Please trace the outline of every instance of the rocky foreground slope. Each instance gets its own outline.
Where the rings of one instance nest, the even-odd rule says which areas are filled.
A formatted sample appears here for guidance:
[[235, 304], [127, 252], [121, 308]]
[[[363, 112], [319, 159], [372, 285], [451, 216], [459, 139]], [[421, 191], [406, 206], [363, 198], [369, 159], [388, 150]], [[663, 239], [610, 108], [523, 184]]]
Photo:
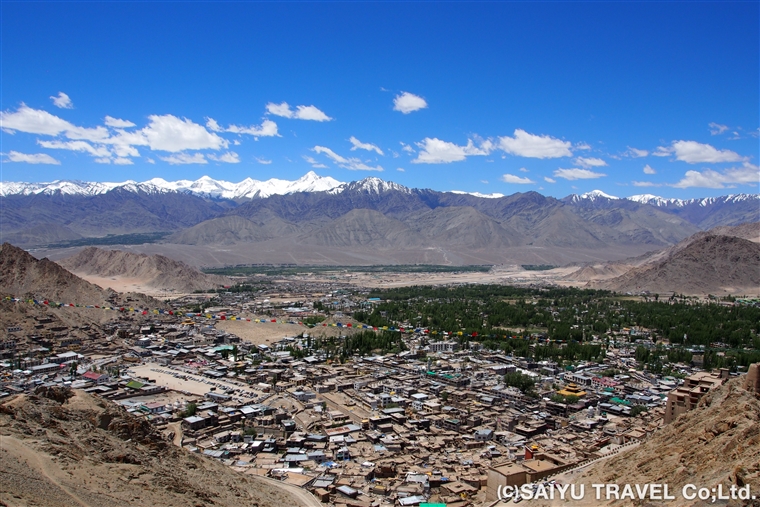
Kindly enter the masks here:
[[277, 485], [271, 485], [264, 480], [235, 473], [220, 463], [185, 451], [172, 445], [155, 432], [150, 423], [131, 416], [123, 408], [81, 392], [69, 392], [55, 388], [39, 388], [35, 395], [19, 395], [0, 403], [0, 506], [90, 507], [101, 506], [115, 507], [228, 506], [278, 507], [284, 505], [302, 505], [299, 501]]
[[[682, 497], [683, 487], [688, 484], [711, 489], [721, 484], [725, 493], [732, 485], [743, 487], [749, 484], [751, 493], [760, 498], [760, 394], [745, 385], [745, 378], [736, 378], [704, 396], [696, 409], [680, 416], [635, 449], [601, 461], [585, 471], [557, 478], [567, 484], [585, 485], [585, 500], [570, 504], [581, 506], [592, 505], [614, 505], [619, 506], [638, 505], [674, 507], [708, 505], [710, 501], [688, 500]], [[664, 501], [596, 501], [592, 484], [614, 484], [621, 485], [668, 484], [670, 492], [676, 499]], [[734, 506], [760, 506], [760, 499], [720, 501], [713, 505]], [[535, 505], [560, 505], [560, 503], [539, 502]]]

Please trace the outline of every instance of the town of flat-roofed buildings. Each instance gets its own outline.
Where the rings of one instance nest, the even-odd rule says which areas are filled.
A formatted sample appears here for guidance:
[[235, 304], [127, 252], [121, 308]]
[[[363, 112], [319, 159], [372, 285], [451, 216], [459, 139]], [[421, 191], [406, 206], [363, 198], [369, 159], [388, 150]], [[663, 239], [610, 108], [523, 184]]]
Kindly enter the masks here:
[[[66, 325], [59, 314], [67, 309], [40, 308], [21, 321], [8, 323], [0, 348], [1, 396], [32, 390], [41, 385], [66, 385], [111, 400], [136, 416], [147, 419], [189, 451], [222, 461], [236, 472], [269, 476], [307, 489], [325, 503], [355, 506], [387, 504], [412, 505], [427, 502], [465, 506], [495, 500], [499, 486], [547, 481], [558, 474], [640, 443], [665, 423], [688, 410], [703, 393], [726, 380], [728, 371], [712, 374], [683, 366], [692, 375], [684, 381], [633, 370], [629, 344], [611, 347], [603, 364], [578, 364], [571, 372], [550, 361], [535, 362], [486, 350], [473, 340], [463, 347], [453, 336], [433, 337], [403, 322], [405, 352], [350, 357], [331, 361], [327, 350], [315, 350], [313, 341], [323, 329], [302, 325], [311, 317], [324, 316], [324, 307], [348, 322], [353, 311], [373, 304], [362, 291], [339, 285], [292, 283], [251, 294], [235, 293], [191, 296], [173, 304], [200, 307], [193, 315], [146, 312], [125, 313], [107, 324]], [[252, 343], [219, 328], [221, 316], [241, 318], [246, 326], [290, 325], [293, 334], [264, 343]], [[532, 396], [504, 384], [504, 375], [517, 372], [532, 377], [536, 388]], [[615, 367], [622, 373], [611, 377], [600, 373]], [[339, 341], [346, 327], [331, 336]]]

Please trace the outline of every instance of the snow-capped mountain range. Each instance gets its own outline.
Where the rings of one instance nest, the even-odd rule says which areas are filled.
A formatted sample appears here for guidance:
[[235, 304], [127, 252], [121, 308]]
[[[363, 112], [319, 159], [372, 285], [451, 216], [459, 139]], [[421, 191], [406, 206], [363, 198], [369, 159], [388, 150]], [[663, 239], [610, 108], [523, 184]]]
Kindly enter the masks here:
[[[737, 203], [747, 201], [756, 200], [760, 201], [760, 194], [751, 194], [741, 193], [739, 194], [730, 194], [725, 196], [689, 199], [664, 198], [650, 194], [644, 194], [631, 196], [624, 199], [642, 204], [646, 204], [658, 207], [667, 207], [665, 208], [692, 206], [692, 205], [707, 206], [713, 205], [717, 203]], [[622, 198], [606, 194], [599, 190], [595, 190], [582, 194], [572, 194], [564, 199], [573, 203], [593, 202], [591, 203], [607, 200], [619, 200]]]
[[127, 181], [119, 183], [111, 182], [88, 182], [59, 180], [47, 183], [0, 182], [0, 196], [16, 195], [53, 194], [59, 192], [65, 195], [77, 195], [90, 196], [102, 194], [118, 188], [134, 192], [142, 191], [147, 193], [186, 192], [205, 197], [239, 200], [243, 199], [264, 198], [273, 195], [282, 195], [300, 192], [314, 192], [330, 190], [345, 184], [330, 177], [322, 177], [311, 171], [298, 180], [292, 181], [273, 178], [265, 181], [261, 181], [247, 178], [238, 183], [214, 179], [204, 176], [195, 181], [189, 180], [167, 181], [161, 178], [154, 178], [143, 182]]
[[[294, 181], [273, 178], [265, 181], [247, 178], [238, 183], [214, 179], [206, 175], [196, 180], [167, 181], [159, 177], [141, 182], [130, 180], [123, 182], [89, 182], [61, 180], [45, 183], [0, 182], [0, 196], [47, 194], [54, 194], [90, 196], [104, 194], [115, 189], [122, 189], [127, 191], [151, 193], [182, 192], [209, 198], [229, 199], [238, 201], [304, 192], [317, 192], [326, 191], [333, 195], [348, 190], [377, 194], [392, 191], [411, 193], [412, 189], [399, 184], [372, 177], [353, 182], [345, 183], [328, 176], [322, 177], [311, 171]], [[752, 200], [760, 200], [760, 195], [743, 193], [716, 197], [689, 199], [664, 198], [649, 194], [635, 195], [623, 199], [662, 208], [677, 208], [696, 205], [707, 206], [725, 202], [737, 203]], [[621, 199], [598, 190], [580, 194], [572, 194], [562, 200], [573, 204], [594, 203]], [[449, 193], [470, 195], [481, 198], [496, 199], [506, 196], [500, 193], [487, 194], [454, 190]]]

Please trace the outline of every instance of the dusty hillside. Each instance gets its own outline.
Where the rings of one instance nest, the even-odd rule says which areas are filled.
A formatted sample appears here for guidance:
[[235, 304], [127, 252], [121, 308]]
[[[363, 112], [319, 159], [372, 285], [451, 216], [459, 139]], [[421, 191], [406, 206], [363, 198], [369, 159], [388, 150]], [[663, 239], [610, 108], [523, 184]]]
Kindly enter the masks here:
[[[583, 266], [563, 277], [563, 280], [582, 283], [590, 282], [590, 286], [622, 291], [681, 292], [693, 293], [724, 292], [735, 292], [739, 289], [745, 289], [750, 293], [757, 293], [758, 285], [754, 281], [760, 273], [744, 265], [726, 268], [724, 259], [728, 257], [742, 262], [743, 254], [738, 250], [753, 251], [752, 246], [745, 243], [728, 240], [720, 240], [715, 243], [707, 238], [718, 236], [744, 239], [754, 243], [760, 243], [760, 221], [736, 226], [717, 227], [708, 231], [697, 233], [668, 248], [618, 261], [589, 264]], [[723, 251], [720, 246], [714, 252], [704, 246], [709, 244], [720, 245], [722, 241]], [[705, 262], [704, 266], [695, 266], [683, 258], [690, 256], [694, 263]], [[742, 270], [737, 268], [746, 268], [747, 278], [742, 280]], [[728, 275], [735, 270], [737, 276], [733, 279]], [[735, 253], [730, 248], [739, 248]], [[697, 271], [688, 271], [694, 266]], [[751, 254], [745, 260], [751, 261]]]
[[37, 395], [19, 395], [0, 404], [0, 464], [0, 505], [11, 507], [32, 506], [60, 507], [195, 506], [214, 505], [220, 507], [242, 505], [264, 507], [303, 504], [281, 488], [254, 477], [237, 474], [221, 464], [172, 446], [153, 430], [149, 423], [131, 416], [122, 408], [80, 392], [67, 399], [64, 390], [42, 388]]
[[707, 235], [690, 243], [686, 247], [659, 261], [634, 268], [620, 276], [593, 284], [595, 287], [624, 292], [634, 292], [649, 291], [655, 293], [682, 292], [693, 294], [720, 293], [724, 292], [756, 294], [760, 288], [760, 244], [741, 238], [726, 236]]
[[5, 242], [0, 248], [0, 293], [21, 297], [29, 295], [39, 299], [47, 299], [63, 302], [86, 302], [90, 304], [101, 304], [111, 296], [112, 292], [104, 290], [76, 276], [60, 266], [46, 258], [38, 260], [26, 251]]
[[188, 291], [209, 289], [232, 284], [228, 278], [214, 275], [206, 275], [195, 268], [161, 255], [139, 254], [117, 250], [107, 250], [94, 247], [88, 247], [71, 257], [58, 261], [61, 266], [81, 276], [86, 277], [92, 276], [110, 279], [126, 278], [140, 281], [143, 286], [178, 291]]
[[[644, 503], [651, 506], [665, 505], [675, 507], [708, 504], [699, 500], [689, 501], [682, 498], [682, 489], [687, 483], [710, 488], [722, 484], [725, 492], [732, 485], [749, 485], [753, 494], [760, 497], [760, 398], [756, 393], [746, 390], [742, 384], [745, 379], [739, 378], [731, 381], [703, 398], [696, 409], [681, 416], [635, 449], [597, 463], [583, 473], [557, 479], [575, 485], [585, 484], [587, 501], [594, 497], [590, 484], [630, 484], [667, 483], [676, 500]], [[718, 502], [718, 506], [760, 505], [760, 500], [746, 502]], [[619, 505], [635, 505], [631, 500], [608, 504]], [[588, 505], [606, 505], [606, 502], [592, 502]], [[581, 501], [578, 505], [588, 504]]]

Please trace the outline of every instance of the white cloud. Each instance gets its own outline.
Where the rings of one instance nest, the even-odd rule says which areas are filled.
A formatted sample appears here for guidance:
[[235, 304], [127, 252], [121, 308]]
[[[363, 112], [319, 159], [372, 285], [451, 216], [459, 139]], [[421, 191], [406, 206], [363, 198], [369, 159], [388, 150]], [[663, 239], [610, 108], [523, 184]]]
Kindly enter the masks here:
[[588, 144], [584, 142], [583, 142], [575, 144], [575, 149], [578, 150], [591, 150], [591, 146]]
[[421, 142], [415, 144], [421, 149], [416, 159], [412, 160], [412, 163], [426, 163], [430, 164], [449, 163], [464, 160], [467, 156], [480, 155], [488, 155], [493, 149], [493, 144], [487, 140], [482, 142], [478, 148], [470, 138], [466, 146], [461, 146], [435, 138], [426, 138]]
[[597, 158], [576, 157], [574, 164], [585, 168], [594, 167], [600, 167], [607, 166], [607, 162], [601, 159]]
[[159, 157], [160, 159], [173, 165], [196, 164], [207, 164], [207, 161], [204, 156], [200, 153], [196, 153], [192, 155], [185, 153], [180, 153], [172, 155], [165, 157]]
[[399, 143], [402, 145], [402, 151], [404, 151], [408, 153], [415, 153], [415, 151], [413, 147], [409, 145], [402, 142]]
[[133, 122], [126, 120], [114, 118], [110, 116], [105, 116], [105, 124], [110, 127], [117, 128], [125, 128], [134, 127], [135, 125]]
[[17, 131], [34, 134], [57, 135], [68, 130], [75, 129], [74, 125], [62, 119], [43, 110], [37, 110], [29, 107], [22, 103], [16, 112], [0, 112], [0, 127], [7, 131]]
[[651, 175], [656, 174], [656, 170], [649, 165], [648, 164], [643, 168], [643, 172], [646, 174]]
[[73, 109], [73, 104], [69, 96], [63, 92], [59, 92], [58, 96], [51, 96], [50, 98], [55, 106], [59, 108], [69, 109]]
[[666, 157], [671, 155], [672, 153], [672, 149], [666, 147], [660, 146], [656, 148], [656, 149], [652, 154], [653, 156], [662, 157]]
[[661, 186], [661, 184], [645, 181], [633, 181], [632, 184], [637, 187], [657, 187]]
[[514, 137], [505, 136], [499, 138], [499, 147], [506, 152], [518, 156], [544, 159], [571, 156], [571, 143], [545, 135], [536, 135], [528, 133], [521, 129], [514, 130]]
[[553, 179], [548, 177], [544, 177], [544, 180], [549, 183], [556, 183], [556, 180]]
[[312, 150], [317, 153], [324, 154], [334, 161], [335, 163], [344, 164], [348, 162], [347, 159], [339, 155], [332, 150], [326, 147], [319, 146], [315, 146]]
[[745, 160], [738, 154], [729, 150], [719, 150], [710, 145], [699, 143], [695, 141], [681, 141], [673, 141], [672, 148], [678, 160], [693, 164], [696, 163], [706, 163], [735, 162]]
[[553, 172], [554, 177], [562, 178], [568, 180], [590, 179], [594, 179], [606, 176], [606, 174], [602, 173], [598, 173], [585, 169], [572, 168], [568, 169], [563, 169], [561, 168]]
[[210, 160], [219, 162], [232, 163], [239, 163], [240, 159], [238, 154], [234, 152], [228, 152], [218, 156], [214, 154], [210, 154], [206, 157]]
[[402, 112], [404, 114], [408, 114], [415, 111], [429, 107], [428, 106], [427, 102], [421, 97], [408, 92], [404, 92], [394, 97], [394, 110]]
[[760, 168], [746, 161], [741, 168], [732, 168], [720, 171], [709, 169], [702, 171], [688, 170], [680, 181], [672, 186], [679, 188], [686, 188], [695, 187], [719, 189], [740, 184], [752, 184], [756, 186], [760, 183]]
[[375, 151], [380, 155], [384, 155], [383, 151], [376, 145], [371, 143], [363, 143], [356, 138], [357, 137], [352, 136], [349, 140], [353, 145], [350, 151], [354, 151], [358, 149], [361, 149], [369, 151]]
[[339, 155], [329, 148], [320, 146], [315, 146], [312, 150], [317, 153], [324, 154], [340, 167], [350, 170], [371, 171], [376, 171], [381, 172], [385, 170], [380, 166], [370, 166], [363, 162], [357, 158], [346, 158]]
[[308, 156], [303, 156], [304, 160], [305, 160], [310, 164], [311, 164], [313, 168], [323, 168], [327, 170], [328, 166], [322, 163], [321, 163], [312, 157]]
[[291, 119], [297, 119], [317, 121], [329, 121], [333, 119], [323, 112], [313, 105], [307, 106], [302, 105], [296, 106], [295, 110], [292, 109], [287, 102], [282, 102], [281, 104], [269, 103], [266, 105], [267, 113]]
[[208, 129], [214, 132], [225, 132], [239, 134], [246, 134], [254, 136], [255, 138], [262, 137], [270, 137], [279, 136], [277, 124], [271, 120], [265, 119], [260, 126], [252, 125], [248, 127], [235, 125], [230, 125], [226, 128], [221, 127], [218, 122], [212, 118], [206, 118], [206, 125]]
[[38, 144], [44, 148], [53, 149], [62, 149], [80, 152], [84, 152], [96, 157], [110, 157], [111, 153], [105, 146], [100, 146], [96, 147], [84, 141], [50, 141], [38, 140]]
[[524, 168], [520, 168], [519, 171], [522, 172], [526, 173], [530, 171], [529, 170], [523, 167]]
[[714, 123], [716, 122], [712, 122], [708, 124], [710, 133], [712, 135], [717, 135], [721, 134], [729, 129], [729, 127], [725, 125]]
[[114, 165], [133, 165], [133, 161], [128, 158], [118, 157], [113, 160]]
[[501, 176], [501, 180], [507, 183], [516, 184], [531, 184], [535, 183], [535, 182], [526, 177], [520, 177], [515, 175], [509, 174], [505, 174]]
[[397, 171], [401, 172], [405, 172], [405, 169], [404, 168], [400, 168], [400, 167], [396, 169]]
[[60, 162], [49, 155], [44, 153], [32, 154], [27, 154], [14, 151], [10, 151], [7, 156], [10, 162], [20, 162], [32, 164], [41, 164], [60, 165]]
[[639, 149], [631, 147], [628, 147], [628, 151], [624, 154], [626, 155], [633, 158], [639, 158], [646, 157], [649, 153], [647, 150]]
[[180, 152], [186, 150], [193, 150], [208, 149], [219, 150], [228, 146], [228, 141], [186, 118], [181, 119], [172, 115], [149, 115], [150, 124], [139, 131], [145, 139], [149, 147], [153, 150], [172, 152]]
[[272, 164], [272, 160], [268, 160], [263, 158], [258, 157], [254, 157], [254, 158], [257, 162], [261, 164], [266, 165]]
[[95, 163], [102, 164], [111, 164], [112, 162], [110, 158], [108, 157], [101, 157], [99, 158], [95, 158], [94, 161]]

